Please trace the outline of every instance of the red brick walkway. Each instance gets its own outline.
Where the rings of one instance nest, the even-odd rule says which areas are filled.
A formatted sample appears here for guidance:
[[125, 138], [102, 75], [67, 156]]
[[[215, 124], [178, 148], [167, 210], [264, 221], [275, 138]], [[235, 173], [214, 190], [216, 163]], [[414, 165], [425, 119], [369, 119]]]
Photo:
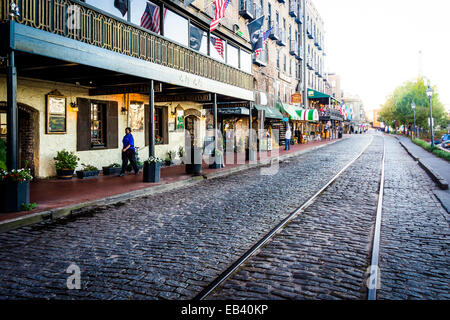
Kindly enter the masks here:
[[[124, 177], [114, 176], [104, 176], [101, 174], [96, 178], [82, 180], [74, 177], [72, 180], [63, 180], [53, 179], [32, 181], [30, 188], [30, 201], [37, 203], [37, 207], [34, 211], [4, 214], [0, 214], [0, 222], [11, 219], [43, 211], [95, 200], [150, 187], [182, 180], [189, 178], [192, 175], [185, 174], [185, 165], [176, 165], [178, 166], [164, 167], [161, 168], [161, 182], [157, 183], [146, 183], [142, 182], [142, 172], [138, 177], [132, 173], [128, 174]], [[335, 140], [325, 140], [327, 141], [313, 142], [305, 144], [291, 146], [291, 151], [286, 151], [282, 150], [269, 152], [260, 152], [258, 159], [262, 160], [271, 158], [308, 149], [317, 146], [330, 143]], [[241, 155], [244, 157], [239, 157], [239, 164], [235, 159], [235, 163], [229, 164], [226, 158], [226, 167], [221, 169], [209, 169], [207, 164], [203, 164], [202, 174], [223, 171], [249, 163], [245, 159], [245, 155]]]

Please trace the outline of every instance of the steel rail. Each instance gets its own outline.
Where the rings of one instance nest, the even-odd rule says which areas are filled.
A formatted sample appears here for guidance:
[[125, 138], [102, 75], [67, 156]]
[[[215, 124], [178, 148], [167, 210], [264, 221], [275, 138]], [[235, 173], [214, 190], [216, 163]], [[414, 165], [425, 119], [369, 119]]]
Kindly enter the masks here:
[[370, 141], [358, 155], [348, 163], [330, 180], [317, 192], [277, 225], [262, 238], [229, 267], [192, 299], [195, 300], [203, 300], [212, 292], [226, 280], [241, 266], [270, 240], [285, 227], [295, 218], [307, 208], [337, 179], [356, 161], [357, 161], [372, 143], [374, 139], [373, 135]]
[[386, 147], [385, 143], [385, 139], [383, 136], [383, 152], [380, 183], [378, 199], [376, 218], [374, 236], [373, 241], [371, 261], [369, 277], [367, 284], [368, 286], [368, 300], [376, 300], [376, 295], [379, 284], [380, 273], [378, 263], [379, 265], [379, 253], [380, 245], [381, 227], [382, 211], [384, 188], [385, 164]]

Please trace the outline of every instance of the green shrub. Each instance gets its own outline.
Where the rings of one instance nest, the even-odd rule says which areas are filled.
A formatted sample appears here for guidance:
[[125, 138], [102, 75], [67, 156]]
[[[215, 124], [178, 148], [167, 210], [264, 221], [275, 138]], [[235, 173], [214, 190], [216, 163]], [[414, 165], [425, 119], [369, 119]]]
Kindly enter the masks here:
[[446, 160], [450, 161], [450, 152], [445, 151], [435, 146], [431, 147], [431, 144], [423, 140], [419, 139], [414, 139], [413, 142], [417, 145], [418, 145], [428, 151], [431, 152], [437, 156]]
[[0, 169], [7, 170], [6, 165], [6, 146], [5, 142], [1, 139], [0, 140]]
[[89, 164], [88, 165], [84, 164], [82, 164], [83, 169], [79, 171], [98, 171], [98, 168]]
[[54, 158], [55, 162], [55, 165], [57, 170], [64, 169], [69, 169], [74, 170], [76, 167], [80, 159], [73, 152], [69, 152], [64, 149], [62, 150], [57, 152], [57, 156]]

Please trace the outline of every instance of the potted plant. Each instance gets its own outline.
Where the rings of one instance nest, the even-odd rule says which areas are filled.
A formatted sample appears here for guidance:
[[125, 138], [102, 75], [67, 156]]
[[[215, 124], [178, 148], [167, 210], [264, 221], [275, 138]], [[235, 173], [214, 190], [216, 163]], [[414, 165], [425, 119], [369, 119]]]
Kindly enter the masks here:
[[112, 175], [116, 175], [120, 174], [121, 170], [121, 165], [117, 163], [113, 163], [108, 166], [104, 167], [102, 167], [103, 175], [108, 175], [106, 176]]
[[78, 178], [83, 179], [92, 178], [98, 176], [99, 172], [98, 168], [95, 167], [95, 166], [83, 164], [82, 163], [83, 169], [81, 170], [76, 171]]
[[178, 150], [178, 155], [181, 160], [181, 164], [185, 163], [184, 162], [183, 160], [185, 155], [185, 151], [183, 147], [184, 146], [180, 146]]
[[174, 151], [168, 151], [167, 153], [167, 157], [165, 159], [165, 165], [168, 166], [172, 165], [173, 163], [173, 161], [176, 156], [176, 152]]
[[143, 175], [143, 181], [146, 182], [159, 182], [160, 180], [160, 171], [161, 165], [163, 161], [160, 158], [152, 156], [150, 158], [145, 161], [144, 160]]
[[222, 150], [218, 149], [216, 149], [215, 152], [214, 163], [210, 164], [210, 168], [214, 169], [218, 169], [222, 168], [224, 163], [223, 158], [223, 154]]
[[57, 152], [57, 156], [55, 158], [54, 156], [56, 170], [58, 178], [68, 180], [72, 179], [74, 171], [78, 163], [79, 159], [74, 152], [69, 152], [64, 149]]
[[[137, 164], [139, 170], [141, 170], [143, 168], [144, 164], [142, 161], [138, 160], [136, 160], [136, 164]], [[128, 172], [131, 172], [133, 169], [131, 164], [128, 164], [127, 169]]]
[[31, 174], [31, 170], [27, 168], [23, 168], [25, 169], [0, 170], [0, 212], [17, 212], [22, 211], [22, 206], [30, 204], [29, 188], [30, 182], [33, 178]]

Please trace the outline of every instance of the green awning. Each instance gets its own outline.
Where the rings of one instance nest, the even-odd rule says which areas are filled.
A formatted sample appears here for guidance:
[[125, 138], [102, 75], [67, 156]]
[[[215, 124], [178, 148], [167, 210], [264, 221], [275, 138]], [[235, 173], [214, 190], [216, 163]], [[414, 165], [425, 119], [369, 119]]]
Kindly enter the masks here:
[[308, 121], [319, 121], [319, 115], [317, 110], [315, 109], [309, 109], [307, 110], [303, 109], [299, 109], [301, 110], [297, 110], [297, 113], [301, 119], [301, 120]]
[[301, 110], [298, 107], [291, 105], [279, 103], [277, 103], [277, 107], [279, 107], [281, 111], [288, 114], [290, 119], [293, 120], [303, 120], [298, 116], [297, 111], [297, 110]]
[[309, 89], [307, 90], [308, 94], [308, 99], [326, 98], [330, 98], [331, 96], [326, 94], [312, 89]]
[[254, 105], [255, 109], [259, 111], [265, 111], [265, 116], [266, 118], [275, 119], [283, 119], [283, 115], [281, 113], [278, 109], [260, 105]]

